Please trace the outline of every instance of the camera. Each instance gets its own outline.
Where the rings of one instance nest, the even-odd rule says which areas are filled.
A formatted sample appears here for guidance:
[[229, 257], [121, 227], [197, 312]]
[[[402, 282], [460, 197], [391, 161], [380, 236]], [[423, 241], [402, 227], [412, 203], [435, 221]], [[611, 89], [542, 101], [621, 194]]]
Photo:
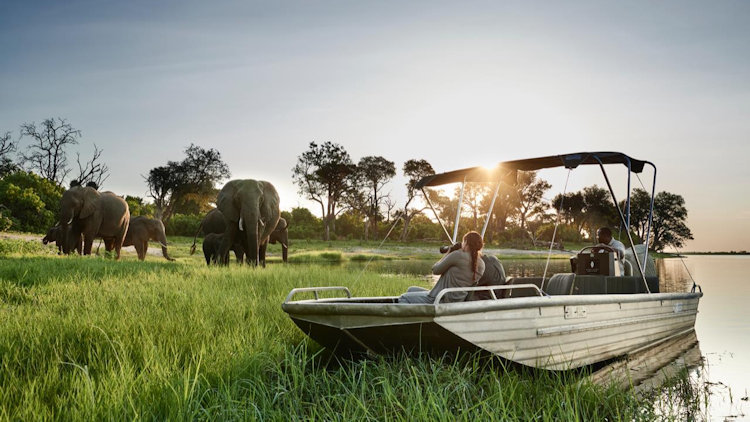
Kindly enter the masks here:
[[450, 246], [441, 246], [439, 249], [440, 253], [447, 253], [452, 252], [461, 248], [462, 246], [462, 242], [458, 242]]

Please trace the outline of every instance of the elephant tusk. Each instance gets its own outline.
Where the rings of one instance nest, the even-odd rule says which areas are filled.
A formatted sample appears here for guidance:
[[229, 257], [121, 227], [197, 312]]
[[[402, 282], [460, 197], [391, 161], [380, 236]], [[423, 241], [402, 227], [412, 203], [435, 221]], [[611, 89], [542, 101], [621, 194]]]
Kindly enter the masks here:
[[66, 223], [69, 225], [71, 224], [74, 218], [74, 216], [71, 216], [71, 219]]
[[243, 226], [243, 221], [242, 217], [240, 217], [239, 222], [238, 224], [239, 228], [240, 231], [244, 231]]
[[280, 242], [281, 246], [288, 249], [288, 245], [284, 243]]
[[168, 246], [166, 244], [159, 242], [162, 247], [166, 248]]
[[260, 225], [262, 226], [260, 227], [265, 227], [265, 223], [261, 220], [260, 219], [258, 220]]

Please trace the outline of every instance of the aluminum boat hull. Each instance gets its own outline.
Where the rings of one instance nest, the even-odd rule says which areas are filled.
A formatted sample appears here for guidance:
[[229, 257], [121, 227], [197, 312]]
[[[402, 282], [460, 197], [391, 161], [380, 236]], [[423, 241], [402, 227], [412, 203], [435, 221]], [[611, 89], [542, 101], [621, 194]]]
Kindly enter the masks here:
[[526, 366], [554, 370], [572, 369], [618, 357], [659, 343], [693, 329], [701, 293], [654, 293], [644, 294], [542, 296], [426, 305], [392, 303], [394, 298], [355, 298], [288, 301], [281, 305], [298, 327], [318, 343], [337, 352], [372, 353], [417, 352], [448, 352], [481, 350]]

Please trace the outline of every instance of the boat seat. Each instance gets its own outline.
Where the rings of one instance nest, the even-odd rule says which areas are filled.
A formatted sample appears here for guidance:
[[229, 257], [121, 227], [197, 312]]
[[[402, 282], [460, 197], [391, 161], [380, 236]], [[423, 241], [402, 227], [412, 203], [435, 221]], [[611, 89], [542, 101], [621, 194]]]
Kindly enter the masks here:
[[[484, 273], [477, 283], [477, 287], [484, 286], [489, 286], [506, 285], [506, 278], [504, 268], [497, 258], [493, 256], [487, 256], [482, 258], [485, 262], [485, 271]], [[489, 300], [493, 298], [489, 291], [478, 291], [476, 292], [469, 292], [465, 300], [465, 301], [484, 300]], [[501, 298], [505, 290], [495, 290], [495, 294], [497, 298]]]
[[572, 294], [574, 283], [576, 276], [574, 273], [559, 273], [553, 275], [545, 285], [545, 292], [550, 295], [568, 295]]
[[[512, 285], [529, 284], [533, 284], [541, 288], [542, 282], [542, 277], [516, 277], [508, 280], [506, 284]], [[510, 290], [504, 290], [503, 297], [525, 297], [536, 296], [538, 295], [536, 291], [532, 289], [514, 289]]]

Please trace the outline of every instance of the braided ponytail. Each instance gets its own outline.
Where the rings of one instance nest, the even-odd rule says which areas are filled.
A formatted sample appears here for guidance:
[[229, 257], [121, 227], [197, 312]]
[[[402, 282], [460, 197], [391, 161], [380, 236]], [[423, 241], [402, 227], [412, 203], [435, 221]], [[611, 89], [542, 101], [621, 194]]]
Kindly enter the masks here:
[[463, 237], [463, 241], [467, 244], [471, 256], [472, 264], [472, 282], [475, 281], [479, 251], [483, 248], [483, 241], [481, 236], [478, 232], [474, 231], [470, 231]]

